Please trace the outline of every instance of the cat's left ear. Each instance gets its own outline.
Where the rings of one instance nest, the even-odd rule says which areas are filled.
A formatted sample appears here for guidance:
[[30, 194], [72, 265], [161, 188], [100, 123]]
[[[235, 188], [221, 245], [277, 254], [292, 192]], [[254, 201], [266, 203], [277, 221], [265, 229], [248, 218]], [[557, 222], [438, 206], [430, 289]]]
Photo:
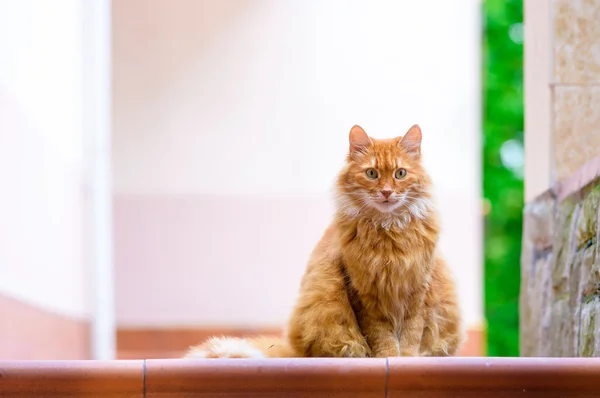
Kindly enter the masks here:
[[416, 158], [419, 158], [421, 153], [421, 140], [422, 136], [420, 126], [415, 123], [402, 138], [398, 143], [398, 146], [405, 148], [408, 153], [412, 155]]
[[352, 127], [349, 135], [350, 153], [352, 154], [364, 152], [367, 148], [373, 145], [373, 142], [363, 129], [360, 126], [356, 125]]

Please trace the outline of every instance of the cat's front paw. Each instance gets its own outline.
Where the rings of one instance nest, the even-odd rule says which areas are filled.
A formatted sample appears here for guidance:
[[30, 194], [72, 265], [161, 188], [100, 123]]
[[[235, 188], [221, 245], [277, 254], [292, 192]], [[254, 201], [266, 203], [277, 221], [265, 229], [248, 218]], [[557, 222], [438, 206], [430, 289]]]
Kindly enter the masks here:
[[370, 350], [362, 344], [356, 343], [350, 343], [343, 346], [340, 351], [340, 357], [355, 358], [363, 358], [371, 356]]
[[375, 349], [374, 355], [375, 357], [380, 358], [396, 357], [401, 356], [400, 352], [397, 346], [390, 346], [382, 349], [376, 350]]
[[405, 357], [414, 357], [419, 356], [419, 350], [417, 347], [416, 349], [410, 348], [400, 349], [400, 356]]

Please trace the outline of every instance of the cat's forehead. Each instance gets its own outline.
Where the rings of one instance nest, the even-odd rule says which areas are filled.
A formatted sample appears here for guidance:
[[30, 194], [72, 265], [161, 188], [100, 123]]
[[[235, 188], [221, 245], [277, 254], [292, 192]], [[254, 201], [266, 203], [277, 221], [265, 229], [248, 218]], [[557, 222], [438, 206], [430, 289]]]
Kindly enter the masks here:
[[396, 140], [378, 140], [369, 152], [366, 160], [373, 167], [394, 169], [400, 167], [403, 162], [403, 152], [398, 146]]

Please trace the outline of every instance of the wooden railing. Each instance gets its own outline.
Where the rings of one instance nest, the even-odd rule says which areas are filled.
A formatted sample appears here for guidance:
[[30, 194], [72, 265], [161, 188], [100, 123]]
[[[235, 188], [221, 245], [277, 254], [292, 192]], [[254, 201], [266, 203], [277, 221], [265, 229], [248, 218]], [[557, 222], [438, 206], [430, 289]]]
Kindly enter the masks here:
[[378, 359], [314, 359], [226, 360], [142, 360], [120, 361], [16, 361], [0, 362], [0, 396], [5, 397], [474, 397], [600, 397], [600, 359], [488, 358], [400, 358]]

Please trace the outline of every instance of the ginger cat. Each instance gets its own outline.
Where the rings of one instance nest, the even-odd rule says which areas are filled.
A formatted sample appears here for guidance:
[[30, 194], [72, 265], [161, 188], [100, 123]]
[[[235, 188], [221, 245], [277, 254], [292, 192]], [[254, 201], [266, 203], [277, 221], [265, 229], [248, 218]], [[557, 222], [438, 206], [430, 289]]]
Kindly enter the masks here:
[[429, 191], [431, 182], [421, 163], [421, 129], [415, 124], [403, 137], [381, 140], [370, 138], [360, 126], [354, 126], [349, 133], [350, 146], [346, 163], [337, 180], [337, 210], [334, 220], [312, 253], [301, 286], [298, 299], [283, 339], [267, 338], [213, 338], [201, 345], [190, 349], [186, 358], [249, 357], [381, 357], [404, 356], [447, 356], [456, 354], [464, 339], [454, 282], [446, 265], [436, 249], [439, 227]]

